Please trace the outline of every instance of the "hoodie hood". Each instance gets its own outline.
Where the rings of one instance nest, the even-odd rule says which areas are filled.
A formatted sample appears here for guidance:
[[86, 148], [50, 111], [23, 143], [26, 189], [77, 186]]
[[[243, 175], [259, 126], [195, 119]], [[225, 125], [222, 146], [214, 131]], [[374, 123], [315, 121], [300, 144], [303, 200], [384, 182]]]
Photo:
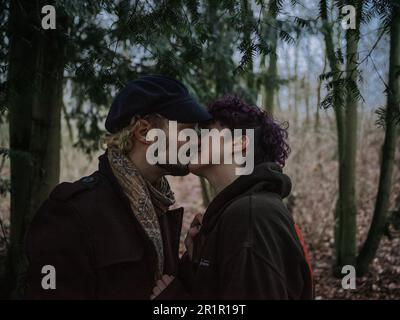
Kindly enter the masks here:
[[270, 162], [265, 162], [267, 163], [262, 163], [256, 166], [253, 171], [251, 175], [244, 175], [235, 180], [235, 181], [224, 190], [236, 192], [246, 192], [248, 188], [252, 189], [262, 190], [275, 193], [279, 195], [282, 199], [287, 197], [290, 193], [292, 187], [290, 178], [282, 172], [282, 168], [278, 164]]
[[251, 175], [242, 175], [220, 192], [211, 202], [204, 215], [202, 231], [207, 231], [218, 217], [223, 208], [233, 200], [240, 197], [257, 192], [270, 192], [275, 193], [283, 199], [290, 194], [292, 186], [290, 178], [285, 174], [282, 171], [281, 167], [275, 163], [270, 162], [266, 162], [255, 166], [255, 167]]

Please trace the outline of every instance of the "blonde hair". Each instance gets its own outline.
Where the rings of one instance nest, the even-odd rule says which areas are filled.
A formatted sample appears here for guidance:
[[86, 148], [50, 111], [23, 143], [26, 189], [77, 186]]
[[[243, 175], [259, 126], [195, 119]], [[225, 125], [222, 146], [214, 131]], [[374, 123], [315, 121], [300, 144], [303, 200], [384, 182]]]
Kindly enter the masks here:
[[137, 116], [132, 118], [129, 125], [125, 127], [119, 131], [115, 133], [107, 133], [103, 138], [103, 144], [108, 148], [116, 148], [126, 154], [132, 151], [133, 147], [133, 133], [136, 128], [140, 122], [139, 120], [142, 119], [149, 121], [154, 127], [165, 127], [167, 119], [158, 114], [151, 114], [141, 117]]

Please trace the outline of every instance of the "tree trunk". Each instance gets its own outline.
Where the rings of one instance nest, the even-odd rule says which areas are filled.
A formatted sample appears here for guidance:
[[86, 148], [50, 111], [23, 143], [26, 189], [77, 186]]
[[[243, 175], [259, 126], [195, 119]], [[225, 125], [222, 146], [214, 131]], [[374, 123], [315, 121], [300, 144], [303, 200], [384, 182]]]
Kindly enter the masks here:
[[[321, 94], [322, 80], [320, 79], [318, 79], [317, 94], [317, 105], [315, 117], [315, 124], [314, 128], [316, 133], [318, 134], [319, 133], [320, 125], [320, 112], [321, 98]], [[324, 58], [324, 64], [322, 72], [322, 74], [325, 74], [326, 70], [327, 62], [326, 55]], [[317, 141], [319, 141], [319, 135], [317, 135]]]
[[8, 79], [9, 83], [9, 113], [11, 180], [10, 243], [7, 260], [8, 286], [15, 296], [19, 296], [22, 279], [26, 266], [23, 249], [25, 235], [27, 226], [38, 207], [47, 196], [51, 189], [58, 183], [59, 173], [60, 129], [60, 113], [62, 94], [62, 84], [64, 64], [64, 47], [65, 39], [63, 39], [65, 19], [61, 15], [57, 16], [57, 30], [43, 30], [41, 26], [41, 8], [49, 2], [38, 1], [13, 1], [10, 8], [9, 31], [10, 42]]
[[[253, 69], [254, 63], [252, 58], [248, 63], [247, 69], [248, 71], [245, 76], [245, 80], [250, 93], [254, 90], [256, 86], [254, 74]], [[246, 19], [251, 16], [252, 18], [253, 12], [251, 6], [251, 2], [250, 2], [246, 0], [242, 0], [241, 3], [242, 10], [244, 17], [242, 18]], [[251, 39], [252, 35], [250, 30], [246, 29], [243, 35], [247, 42], [247, 43], [251, 43]], [[210, 22], [213, 23], [215, 22]]]
[[30, 199], [31, 187], [29, 178], [31, 174], [32, 165], [32, 158], [29, 152], [31, 133], [31, 119], [35, 93], [38, 86], [37, 71], [39, 62], [38, 55], [38, 37], [36, 32], [32, 32], [32, 24], [37, 24], [35, 18], [39, 11], [37, 2], [12, 1], [10, 5], [9, 27], [8, 31], [10, 40], [8, 81], [9, 85], [8, 99], [9, 117], [10, 147], [11, 185], [10, 228], [10, 244], [7, 259], [7, 291], [10, 292], [15, 286], [20, 258], [22, 253], [22, 243], [25, 230], [25, 218], [30, 206]]
[[[341, 237], [339, 251], [337, 255], [337, 265], [340, 269], [344, 265], [351, 265], [355, 266], [356, 252], [356, 216], [357, 212], [356, 197], [356, 163], [357, 143], [358, 103], [357, 98], [351, 90], [347, 90], [345, 109], [345, 136], [344, 159], [342, 166], [344, 179], [343, 183], [342, 212], [342, 217], [341, 229], [338, 234]], [[359, 28], [358, 23], [356, 29], [348, 29], [346, 33], [346, 69], [348, 81], [357, 87], [358, 75], [358, 52]]]
[[386, 222], [389, 205], [393, 169], [397, 134], [396, 130], [395, 113], [399, 109], [400, 99], [400, 7], [394, 7], [391, 24], [390, 37], [390, 51], [389, 76], [387, 105], [385, 119], [385, 137], [382, 149], [382, 154], [378, 192], [375, 206], [373, 218], [366, 241], [363, 245], [357, 260], [357, 275], [361, 276], [366, 273], [371, 262], [375, 256]]
[[288, 106], [289, 116], [292, 116], [293, 107], [292, 106], [292, 95], [293, 97], [292, 88], [292, 75], [290, 61], [291, 61], [289, 58], [289, 54], [286, 54], [286, 61], [288, 61], [287, 66], [287, 85], [288, 91], [287, 102]]
[[307, 128], [310, 122], [310, 81], [309, 76], [305, 76], [304, 79], [304, 100], [306, 111], [306, 117], [305, 122]]
[[269, 55], [269, 64], [266, 75], [265, 88], [265, 101], [263, 104], [269, 114], [272, 115], [274, 114], [274, 101], [275, 93], [277, 85], [277, 66], [276, 43], [276, 32], [275, 30], [274, 37], [275, 40], [274, 43], [275, 46], [273, 51]]
[[280, 91], [280, 86], [278, 86], [277, 90], [276, 88], [275, 101], [275, 106], [277, 111], [279, 112], [283, 109], [281, 108]]
[[[310, 124], [310, 115], [311, 117], [310, 110], [310, 100], [311, 86], [310, 75], [312, 63], [312, 58], [310, 50], [306, 50], [306, 55], [305, 53], [306, 61], [306, 70], [308, 71], [304, 77], [304, 100], [306, 111], [306, 128], [307, 130]], [[305, 43], [306, 43], [308, 48], [311, 48], [310, 39], [307, 39]]]
[[[264, 91], [263, 96], [263, 106], [268, 113], [272, 116], [274, 113], [274, 108], [275, 94], [277, 86], [277, 51], [278, 33], [277, 28], [271, 27], [266, 30], [266, 36], [271, 42], [271, 50], [269, 54], [269, 62], [267, 70], [263, 78], [263, 87]], [[276, 20], [276, 14], [267, 13], [266, 18], [272, 22]]]
[[298, 118], [298, 107], [299, 93], [298, 74], [298, 69], [299, 51], [297, 47], [296, 50], [295, 55], [294, 60], [295, 58], [294, 65], [294, 78], [293, 76], [294, 82], [294, 101], [293, 105], [294, 113], [294, 124], [295, 128], [297, 128]]
[[[60, 163], [61, 118], [61, 111], [63, 103], [63, 79], [65, 48], [62, 34], [52, 33], [45, 33], [41, 39], [41, 70], [40, 81], [41, 85], [38, 94], [38, 103], [34, 105], [32, 116], [32, 131], [30, 151], [33, 156], [32, 188], [36, 191], [32, 193], [31, 202], [31, 213], [36, 212], [41, 203], [46, 199], [49, 193], [59, 181]], [[57, 24], [66, 23], [58, 16]]]
[[[320, 7], [321, 17], [323, 24], [323, 31], [327, 57], [331, 71], [333, 74], [333, 92], [334, 96], [333, 103], [333, 107], [335, 115], [337, 135], [338, 139], [338, 198], [335, 211], [335, 217], [334, 234], [335, 242], [336, 260], [335, 264], [338, 265], [338, 258], [341, 246], [341, 240], [340, 233], [342, 220], [342, 203], [345, 177], [343, 174], [344, 150], [344, 133], [345, 131], [342, 106], [339, 98], [341, 93], [338, 87], [337, 82], [340, 78], [341, 75], [340, 64], [336, 56], [331, 26], [328, 17], [327, 0], [320, 0]], [[333, 270], [336, 275], [338, 270]]]

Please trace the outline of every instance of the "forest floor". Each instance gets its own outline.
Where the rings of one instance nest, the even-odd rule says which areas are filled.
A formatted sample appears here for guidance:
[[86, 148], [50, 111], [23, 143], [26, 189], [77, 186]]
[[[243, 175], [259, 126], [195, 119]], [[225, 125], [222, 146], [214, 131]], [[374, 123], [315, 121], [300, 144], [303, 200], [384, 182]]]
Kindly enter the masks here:
[[[301, 230], [308, 246], [315, 277], [316, 299], [400, 299], [400, 233], [394, 234], [392, 240], [384, 237], [368, 274], [356, 280], [356, 289], [342, 289], [341, 280], [332, 277], [332, 266], [334, 258], [333, 241], [333, 214], [337, 197], [337, 175], [336, 140], [333, 121], [327, 121], [316, 135], [312, 128], [304, 128], [290, 131], [290, 143], [292, 151], [284, 171], [292, 178], [293, 187], [288, 206]], [[358, 248], [362, 245], [367, 233], [373, 212], [379, 176], [379, 154], [383, 139], [383, 130], [376, 127], [371, 116], [360, 120], [357, 161], [357, 203], [358, 207], [357, 224]], [[199, 179], [193, 175], [169, 178], [177, 200], [177, 205], [185, 208], [182, 236], [182, 242], [195, 213], [204, 213]], [[61, 181], [72, 181], [95, 170], [97, 166], [96, 155], [91, 159], [72, 148], [69, 142], [64, 142], [62, 152]], [[400, 196], [400, 144], [397, 148], [391, 200], [391, 210], [399, 205]], [[0, 216], [8, 234], [9, 216], [9, 196], [0, 198]], [[0, 253], [4, 254], [5, 244], [1, 239], [2, 232], [0, 228]], [[9, 175], [7, 166], [0, 174]]]

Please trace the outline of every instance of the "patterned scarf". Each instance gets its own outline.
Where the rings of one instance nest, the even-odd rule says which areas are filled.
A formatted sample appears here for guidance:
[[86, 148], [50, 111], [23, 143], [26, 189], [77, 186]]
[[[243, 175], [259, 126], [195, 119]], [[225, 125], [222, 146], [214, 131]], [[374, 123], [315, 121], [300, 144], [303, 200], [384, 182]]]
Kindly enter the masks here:
[[158, 266], [156, 272], [156, 279], [160, 278], [162, 274], [164, 265], [164, 257], [162, 237], [159, 223], [158, 216], [164, 214], [175, 201], [174, 195], [170, 188], [168, 181], [164, 178], [161, 178], [157, 185], [153, 185], [142, 177], [138, 170], [126, 155], [114, 147], [107, 152], [110, 165], [115, 176], [129, 200], [131, 208], [135, 216], [152, 242], [156, 250], [158, 262]]

